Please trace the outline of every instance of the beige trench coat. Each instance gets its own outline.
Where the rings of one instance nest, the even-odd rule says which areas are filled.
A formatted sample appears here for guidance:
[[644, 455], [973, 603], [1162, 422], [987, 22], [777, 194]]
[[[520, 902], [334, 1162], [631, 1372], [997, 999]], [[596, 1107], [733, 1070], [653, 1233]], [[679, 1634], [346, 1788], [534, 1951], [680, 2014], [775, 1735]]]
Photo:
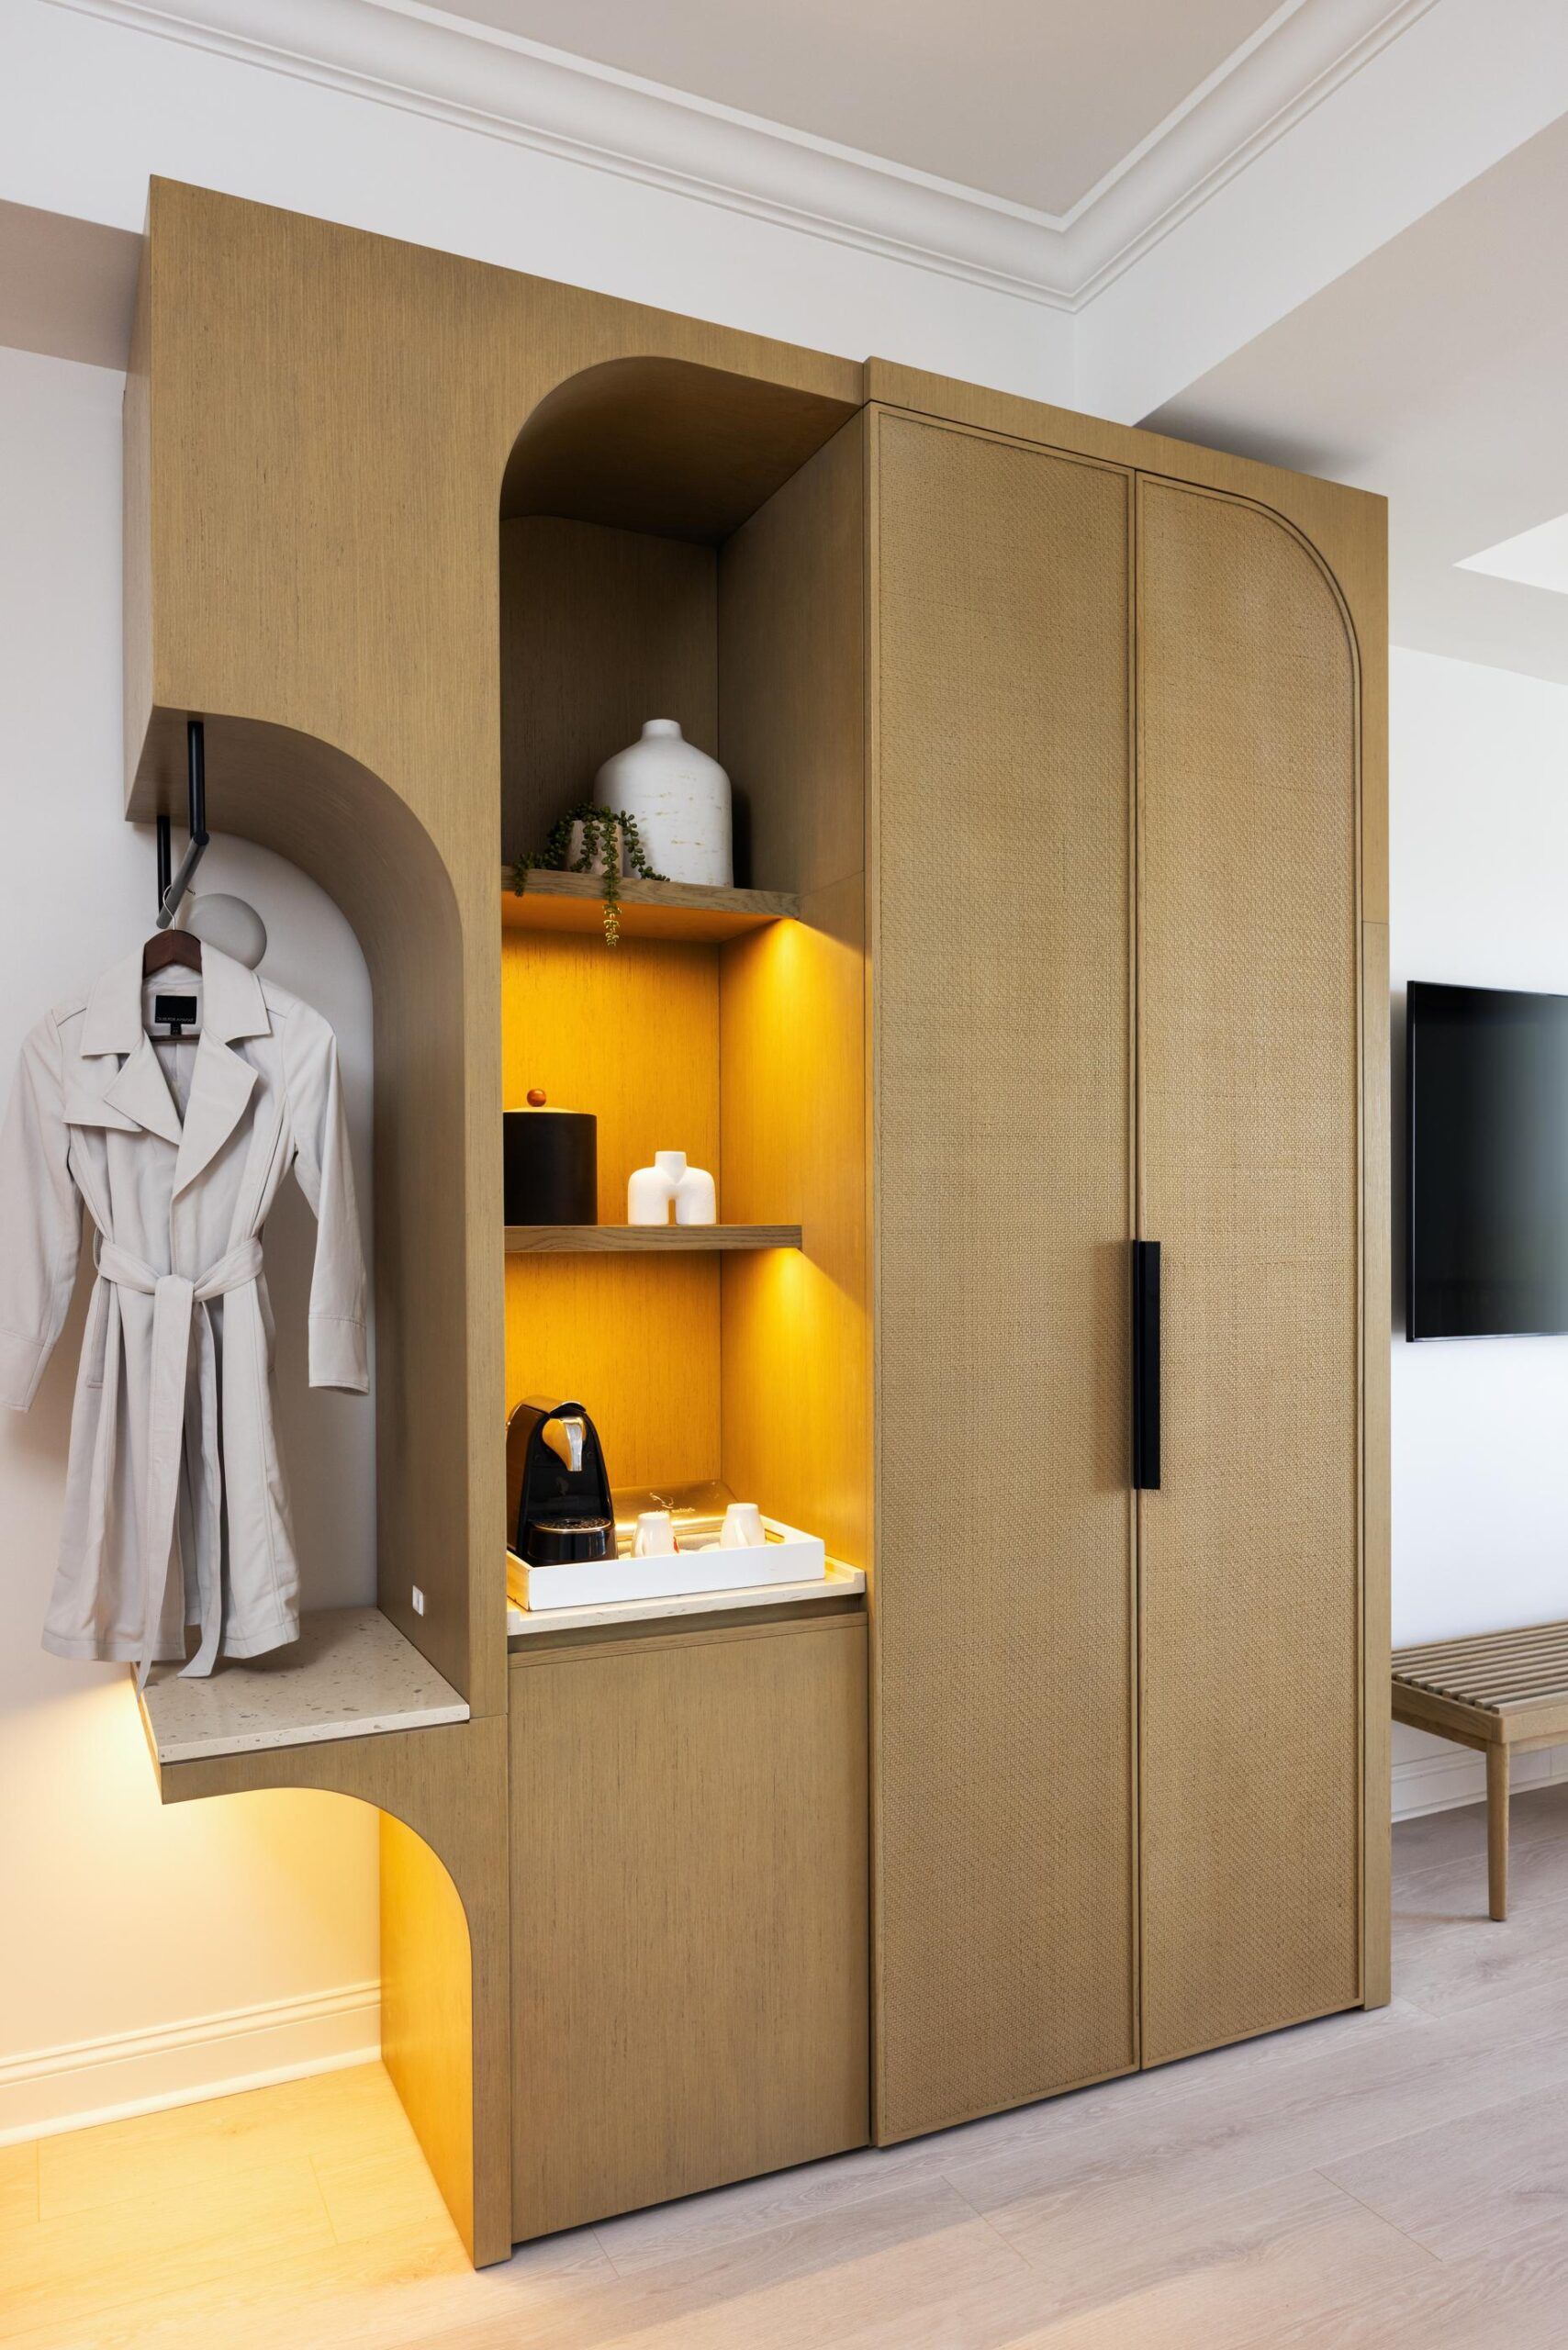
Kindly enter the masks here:
[[[273, 1332], [259, 1236], [291, 1165], [319, 1223], [308, 1327], [311, 1384], [366, 1391], [365, 1284], [334, 1037], [319, 1013], [207, 945], [200, 974], [176, 968], [142, 981], [140, 947], [28, 1036], [0, 1141], [0, 1402], [26, 1411], [63, 1324], [73, 1289], [84, 1205], [95, 1229], [96, 1270], [75, 1391], [61, 1556], [42, 1644], [59, 1656], [137, 1661], [184, 1657], [186, 1623], [201, 1628], [189, 1672], [209, 1672], [217, 1655], [256, 1656], [297, 1636], [298, 1572], [272, 1412]], [[156, 993], [196, 995], [199, 1028], [177, 1041], [146, 1034]]]

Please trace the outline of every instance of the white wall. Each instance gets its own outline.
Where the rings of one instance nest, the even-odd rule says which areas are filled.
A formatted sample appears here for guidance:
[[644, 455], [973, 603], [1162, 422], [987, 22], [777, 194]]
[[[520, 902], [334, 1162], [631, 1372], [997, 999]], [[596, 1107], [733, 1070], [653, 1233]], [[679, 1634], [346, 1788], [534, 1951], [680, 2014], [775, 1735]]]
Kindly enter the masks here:
[[[1396, 650], [1392, 666], [1391, 962], [1395, 998], [1395, 1158], [1403, 1147], [1403, 989], [1411, 979], [1568, 993], [1568, 687], [1423, 654]], [[1393, 1368], [1394, 1634], [1398, 1644], [1568, 1616], [1568, 1338], [1510, 1338], [1408, 1346], [1396, 1320]], [[1395, 1809], [1403, 1811], [1480, 1795], [1478, 1759], [1413, 1731], [1395, 1732]], [[1555, 1774], [1556, 1755], [1520, 1758], [1518, 1777]], [[1396, 1210], [1396, 1256], [1404, 1228]]]
[[[29, 1415], [0, 1416], [0, 2135], [260, 2071], [329, 2059], [376, 2044], [375, 1815], [342, 1799], [285, 1793], [162, 1808], [125, 1668], [63, 1662], [38, 1644], [57, 1541], [84, 1289]], [[8, 1093], [18, 1041], [35, 1019], [147, 934], [155, 894], [151, 832], [123, 822], [120, 733], [119, 378], [106, 372], [0, 349], [0, 800], [4, 811], [0, 935], [0, 1099]], [[365, 1400], [305, 1390], [302, 1336], [313, 1226], [303, 1201], [287, 1186], [267, 1233], [270, 1280], [279, 1325], [281, 1429], [293, 1480], [304, 1574], [311, 1604], [351, 1604], [375, 1597], [374, 1406]], [[363, 956], [342, 915], [313, 883], [263, 850], [218, 839], [203, 867], [202, 887], [232, 887], [262, 910], [273, 939], [263, 969], [321, 1009], [340, 1036], [363, 1201], [369, 1215], [370, 996]]]

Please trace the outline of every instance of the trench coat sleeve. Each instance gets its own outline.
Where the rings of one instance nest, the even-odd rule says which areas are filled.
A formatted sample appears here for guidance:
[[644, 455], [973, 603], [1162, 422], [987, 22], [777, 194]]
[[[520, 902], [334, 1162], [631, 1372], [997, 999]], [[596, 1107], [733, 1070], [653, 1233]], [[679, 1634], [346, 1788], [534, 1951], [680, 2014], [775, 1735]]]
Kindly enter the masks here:
[[68, 1169], [68, 1129], [64, 1121], [63, 1048], [53, 1017], [42, 1021], [25, 1040], [0, 1139], [0, 1402], [17, 1411], [28, 1409], [69, 1310], [74, 1284], [82, 1230], [82, 1203]]
[[330, 1028], [319, 1016], [302, 1008], [289, 1019], [286, 1045], [290, 1113], [294, 1130], [297, 1178], [317, 1220], [318, 1230], [308, 1316], [308, 1371], [310, 1385], [367, 1393], [369, 1382], [365, 1326], [366, 1283], [336, 1046]]

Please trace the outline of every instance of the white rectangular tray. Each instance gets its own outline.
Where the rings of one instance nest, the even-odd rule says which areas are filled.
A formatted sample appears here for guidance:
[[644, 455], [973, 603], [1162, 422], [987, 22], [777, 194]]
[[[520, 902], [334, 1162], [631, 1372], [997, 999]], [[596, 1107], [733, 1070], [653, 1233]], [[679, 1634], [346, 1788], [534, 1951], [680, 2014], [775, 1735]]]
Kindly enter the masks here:
[[795, 1607], [814, 1600], [849, 1600], [865, 1594], [866, 1577], [860, 1570], [846, 1567], [830, 1560], [825, 1579], [673, 1596], [644, 1596], [603, 1605], [530, 1612], [516, 1603], [515, 1589], [508, 1595], [507, 1628], [510, 1641], [560, 1631], [590, 1630], [635, 1623], [649, 1625], [702, 1618], [707, 1614]]
[[764, 1517], [764, 1544], [725, 1549], [715, 1541], [667, 1554], [639, 1558], [622, 1554], [611, 1559], [550, 1566], [531, 1565], [509, 1552], [509, 1584], [515, 1598], [532, 1613], [598, 1605], [825, 1581], [827, 1569], [823, 1540]]

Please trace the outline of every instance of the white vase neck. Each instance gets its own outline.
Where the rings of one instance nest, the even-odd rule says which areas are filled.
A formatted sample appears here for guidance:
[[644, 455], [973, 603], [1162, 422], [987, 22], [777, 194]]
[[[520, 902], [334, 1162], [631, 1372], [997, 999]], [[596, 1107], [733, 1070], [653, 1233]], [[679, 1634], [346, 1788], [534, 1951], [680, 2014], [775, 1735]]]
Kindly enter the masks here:
[[682, 739], [680, 722], [669, 719], [658, 718], [644, 722], [642, 730], [642, 739]]
[[659, 1171], [669, 1177], [678, 1179], [685, 1173], [687, 1169], [687, 1156], [684, 1151], [671, 1150], [659, 1150], [655, 1153], [655, 1164]]

